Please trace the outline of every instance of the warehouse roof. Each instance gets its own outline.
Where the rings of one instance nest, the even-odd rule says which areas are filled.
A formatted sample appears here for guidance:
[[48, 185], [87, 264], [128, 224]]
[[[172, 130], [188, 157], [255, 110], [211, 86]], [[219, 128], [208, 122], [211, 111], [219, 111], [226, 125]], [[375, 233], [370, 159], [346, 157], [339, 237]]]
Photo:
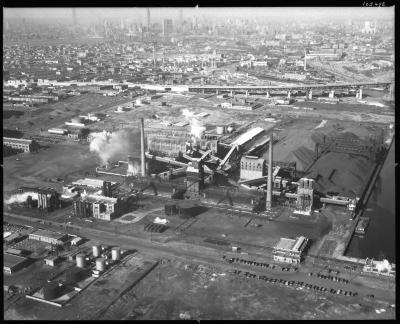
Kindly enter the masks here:
[[307, 238], [303, 236], [299, 236], [301, 237], [294, 239], [285, 238], [281, 238], [277, 245], [276, 244], [275, 249], [283, 250], [287, 251], [296, 252], [300, 252], [304, 249], [305, 245], [304, 243], [307, 242]]
[[25, 261], [26, 259], [26, 258], [19, 256], [7, 253], [3, 253], [3, 266], [6, 267], [12, 268]]
[[295, 239], [281, 238], [275, 247], [275, 249], [285, 250], [289, 251], [292, 250], [293, 246], [295, 245], [296, 241]]
[[31, 235], [36, 235], [44, 237], [53, 238], [59, 240], [61, 239], [66, 235], [62, 233], [53, 232], [46, 230], [45, 230], [40, 229], [30, 234]]
[[241, 135], [233, 142], [232, 141], [232, 145], [242, 145], [248, 142], [256, 136], [264, 132], [264, 129], [260, 127], [256, 127], [251, 129], [245, 133]]

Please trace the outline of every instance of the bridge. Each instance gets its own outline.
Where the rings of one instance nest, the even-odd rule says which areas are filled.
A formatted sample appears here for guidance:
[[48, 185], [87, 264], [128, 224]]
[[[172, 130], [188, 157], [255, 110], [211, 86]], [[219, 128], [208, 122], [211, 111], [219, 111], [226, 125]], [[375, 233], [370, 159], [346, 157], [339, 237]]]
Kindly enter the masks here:
[[229, 86], [207, 85], [188, 85], [189, 91], [215, 90], [226, 91], [266, 91], [270, 90], [281, 91], [287, 91], [291, 90], [295, 91], [302, 90], [322, 90], [351, 89], [364, 88], [385, 87], [390, 87], [392, 83], [390, 82], [359, 82], [357, 83], [340, 83], [318, 84], [311, 84], [291, 85], [277, 86], [265, 85], [254, 85], [245, 86], [241, 85], [237, 86]]
[[230, 86], [208, 85], [187, 85], [188, 92], [214, 92], [218, 94], [221, 92], [229, 92], [233, 95], [236, 92], [241, 92], [246, 94], [246, 97], [250, 92], [255, 93], [265, 93], [268, 98], [271, 91], [284, 91], [288, 93], [288, 98], [290, 98], [291, 92], [301, 91], [306, 92], [307, 97], [311, 99], [313, 90], [325, 90], [329, 91], [329, 97], [334, 99], [335, 90], [356, 90], [356, 97], [360, 99], [362, 98], [362, 90], [364, 89], [382, 87], [386, 90], [390, 90], [392, 92], [394, 88], [394, 84], [391, 82], [355, 82], [351, 83], [339, 83], [317, 84], [286, 85], [281, 86], [263, 85], [240, 85]]

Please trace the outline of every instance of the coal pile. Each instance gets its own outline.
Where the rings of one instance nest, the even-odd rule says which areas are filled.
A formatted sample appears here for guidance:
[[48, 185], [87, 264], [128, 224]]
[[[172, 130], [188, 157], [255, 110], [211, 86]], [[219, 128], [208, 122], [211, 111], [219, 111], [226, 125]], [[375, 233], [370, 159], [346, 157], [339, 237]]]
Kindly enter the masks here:
[[168, 227], [168, 226], [161, 224], [149, 223], [145, 225], [144, 230], [150, 232], [163, 233]]

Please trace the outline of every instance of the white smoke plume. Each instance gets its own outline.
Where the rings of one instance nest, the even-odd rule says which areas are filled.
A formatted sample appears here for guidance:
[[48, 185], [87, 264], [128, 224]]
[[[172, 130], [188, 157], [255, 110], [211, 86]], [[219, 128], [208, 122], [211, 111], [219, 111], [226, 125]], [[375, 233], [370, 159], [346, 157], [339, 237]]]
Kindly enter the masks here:
[[139, 154], [140, 150], [140, 136], [138, 130], [124, 129], [119, 131], [111, 133], [105, 131], [98, 133], [91, 133], [93, 138], [90, 144], [90, 151], [97, 153], [103, 165], [105, 165], [113, 160], [121, 159], [126, 158], [126, 154]]
[[140, 171], [140, 165], [137, 161], [133, 161], [133, 163], [128, 163], [127, 175], [137, 175]]
[[389, 271], [391, 270], [391, 266], [387, 259], [383, 260], [382, 262], [378, 262], [376, 265], [376, 267], [380, 273], [381, 272]]
[[15, 194], [13, 195], [8, 199], [4, 202], [8, 205], [8, 204], [19, 203], [23, 203], [27, 201], [28, 196], [32, 196], [32, 200], [38, 200], [38, 194], [34, 192], [23, 192], [25, 193]]
[[194, 113], [189, 111], [188, 109], [184, 109], [183, 108], [182, 113], [188, 121], [190, 123], [191, 129], [191, 133], [195, 139], [201, 139], [202, 136], [206, 128], [205, 128], [199, 120], [195, 118]]

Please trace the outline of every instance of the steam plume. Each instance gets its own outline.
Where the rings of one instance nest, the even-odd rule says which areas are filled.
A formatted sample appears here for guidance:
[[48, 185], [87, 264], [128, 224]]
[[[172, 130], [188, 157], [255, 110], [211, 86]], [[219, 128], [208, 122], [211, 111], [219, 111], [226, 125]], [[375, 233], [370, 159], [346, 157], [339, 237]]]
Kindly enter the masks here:
[[32, 200], [38, 200], [38, 194], [34, 192], [23, 192], [25, 193], [15, 194], [13, 195], [7, 200], [5, 202], [8, 206], [8, 204], [19, 203], [23, 203], [27, 201], [28, 196], [32, 196]]
[[140, 153], [140, 138], [137, 130], [128, 129], [124, 129], [119, 131], [112, 133], [104, 131], [99, 133], [91, 133], [93, 139], [90, 144], [90, 151], [97, 153], [101, 161], [105, 165], [113, 159], [114, 160], [125, 158], [127, 153]]
[[191, 133], [195, 139], [201, 139], [202, 136], [206, 128], [205, 128], [199, 120], [195, 118], [194, 113], [186, 109], [184, 109], [183, 108], [182, 113], [189, 122], [191, 127]]
[[127, 175], [137, 175], [140, 171], [140, 165], [137, 161], [133, 161], [133, 163], [128, 163]]

